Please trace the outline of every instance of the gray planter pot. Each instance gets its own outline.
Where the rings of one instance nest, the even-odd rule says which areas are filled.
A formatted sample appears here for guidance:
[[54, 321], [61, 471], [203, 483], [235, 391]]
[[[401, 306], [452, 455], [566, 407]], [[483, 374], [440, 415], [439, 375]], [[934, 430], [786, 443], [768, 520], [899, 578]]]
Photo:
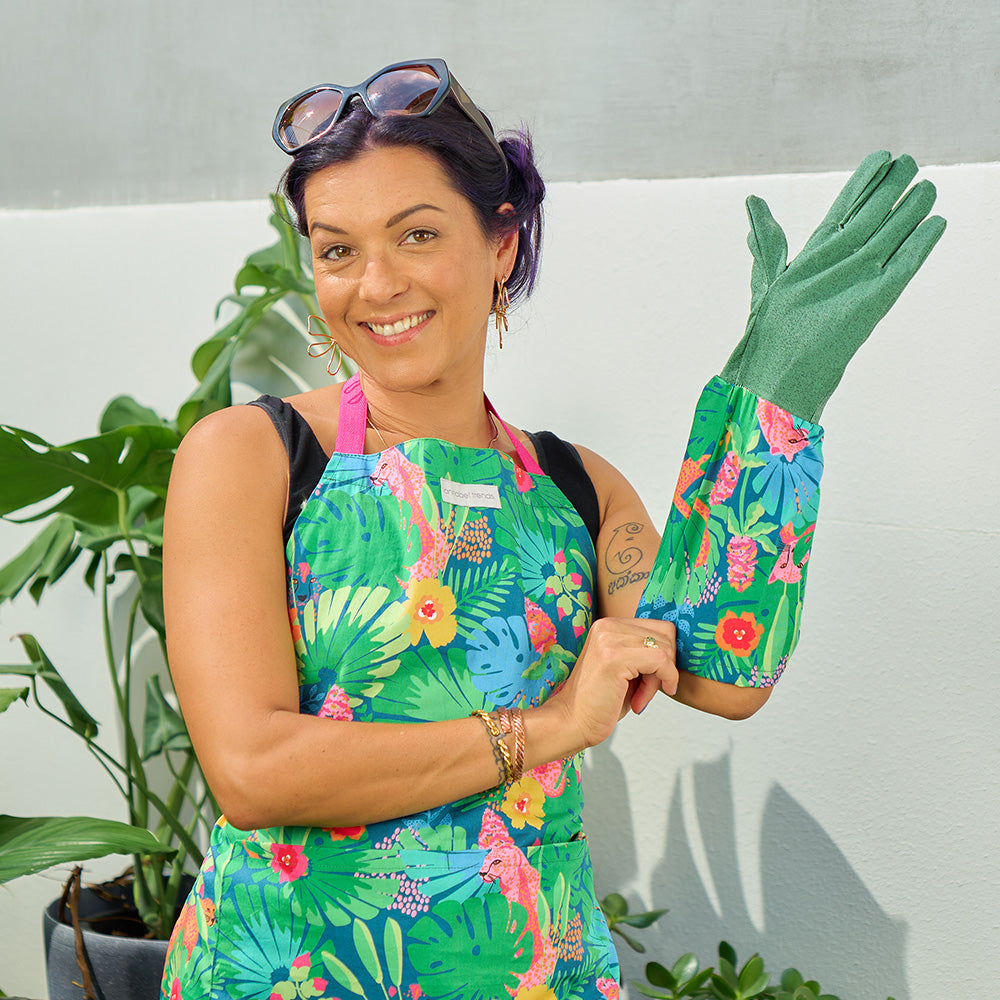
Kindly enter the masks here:
[[[160, 981], [167, 950], [167, 942], [118, 935], [113, 933], [116, 918], [114, 905], [98, 897], [92, 890], [82, 889], [80, 896], [79, 912], [82, 920], [99, 917], [112, 933], [83, 930], [83, 937], [97, 1000], [155, 1000], [159, 997]], [[84, 995], [82, 987], [72, 984], [81, 982], [72, 926], [58, 922], [58, 899], [44, 909], [43, 928], [49, 1000], [80, 1000]]]

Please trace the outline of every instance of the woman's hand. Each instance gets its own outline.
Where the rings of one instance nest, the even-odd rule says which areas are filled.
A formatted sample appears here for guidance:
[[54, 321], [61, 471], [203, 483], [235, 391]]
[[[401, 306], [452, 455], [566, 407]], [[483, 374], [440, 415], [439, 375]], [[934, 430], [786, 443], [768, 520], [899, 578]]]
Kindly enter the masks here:
[[675, 663], [675, 628], [670, 622], [620, 618], [602, 618], [595, 621], [589, 632], [582, 651], [568, 679], [559, 687], [546, 704], [551, 710], [560, 712], [567, 737], [572, 743], [572, 752], [599, 744], [609, 737], [617, 724], [630, 711], [639, 714], [659, 691], [673, 696], [678, 686], [678, 673]]

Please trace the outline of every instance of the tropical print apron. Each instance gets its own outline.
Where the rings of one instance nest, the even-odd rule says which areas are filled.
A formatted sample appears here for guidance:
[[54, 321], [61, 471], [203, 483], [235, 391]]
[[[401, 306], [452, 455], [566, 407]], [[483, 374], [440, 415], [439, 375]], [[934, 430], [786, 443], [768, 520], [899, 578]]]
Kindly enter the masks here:
[[[278, 828], [240, 831], [221, 819], [171, 941], [161, 987], [163, 998], [401, 998], [405, 1000], [557, 1000], [618, 997], [618, 966], [610, 936], [594, 894], [589, 851], [581, 827], [581, 754], [528, 771], [520, 781], [411, 816], [350, 828]], [[595, 567], [594, 544], [575, 509], [520, 445], [520, 468], [495, 449], [464, 449], [436, 439], [411, 440], [377, 454], [362, 455], [367, 404], [356, 376], [344, 386], [336, 451], [296, 521], [286, 549], [290, 622], [297, 655], [301, 712], [337, 720], [416, 723], [465, 717], [476, 710], [538, 705], [568, 676], [591, 622]]]

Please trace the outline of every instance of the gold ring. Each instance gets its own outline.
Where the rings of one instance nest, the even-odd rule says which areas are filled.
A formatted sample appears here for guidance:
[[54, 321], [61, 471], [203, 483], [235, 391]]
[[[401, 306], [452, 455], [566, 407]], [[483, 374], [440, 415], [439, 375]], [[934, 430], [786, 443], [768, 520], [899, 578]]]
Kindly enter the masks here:
[[653, 648], [657, 648], [658, 644], [654, 637], [647, 635], [642, 642], [643, 646]]

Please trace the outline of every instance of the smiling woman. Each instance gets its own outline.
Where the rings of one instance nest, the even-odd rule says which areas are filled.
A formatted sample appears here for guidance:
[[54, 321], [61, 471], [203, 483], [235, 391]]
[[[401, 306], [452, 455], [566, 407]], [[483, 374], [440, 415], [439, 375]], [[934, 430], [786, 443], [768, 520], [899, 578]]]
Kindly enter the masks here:
[[[761, 418], [747, 381], [711, 382], [678, 487], [665, 550], [637, 493], [614, 467], [586, 448], [507, 425], [483, 394], [483, 367], [491, 312], [501, 332], [509, 304], [530, 291], [537, 272], [543, 190], [525, 134], [500, 137], [439, 60], [389, 66], [358, 87], [313, 87], [280, 108], [273, 135], [292, 158], [284, 189], [312, 249], [317, 296], [332, 342], [359, 370], [347, 383], [214, 413], [188, 433], [174, 462], [164, 536], [164, 597], [171, 671], [204, 772], [225, 814], [173, 938], [163, 978], [164, 997], [376, 996], [479, 998], [617, 997], [618, 964], [594, 891], [582, 822], [581, 755], [661, 692], [704, 711], [741, 719], [762, 705], [795, 637], [804, 558], [794, 545], [810, 535], [808, 496], [779, 535], [772, 493], [748, 487], [748, 474], [783, 442], [791, 463], [818, 450], [798, 440], [811, 429], [768, 402]], [[716, 570], [727, 532], [741, 565], [725, 586]], [[684, 636], [685, 669], [678, 669], [674, 620]]]

